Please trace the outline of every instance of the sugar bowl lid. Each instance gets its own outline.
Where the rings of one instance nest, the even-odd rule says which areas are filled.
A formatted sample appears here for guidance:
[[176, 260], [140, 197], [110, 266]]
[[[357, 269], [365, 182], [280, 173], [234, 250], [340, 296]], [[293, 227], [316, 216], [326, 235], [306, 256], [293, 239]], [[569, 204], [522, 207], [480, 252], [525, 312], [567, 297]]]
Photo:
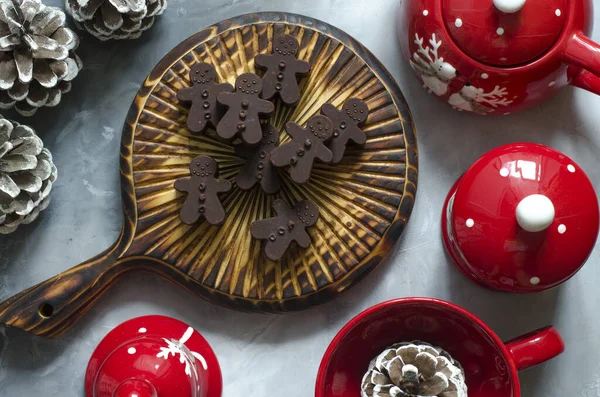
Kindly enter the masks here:
[[557, 41], [566, 23], [568, 10], [568, 0], [442, 0], [443, 16], [448, 32], [457, 46], [469, 56], [483, 63], [504, 67], [512, 66], [531, 61], [547, 52]]
[[593, 250], [599, 231], [599, 214], [598, 199], [590, 181], [581, 168], [565, 155], [553, 149], [541, 145], [529, 143], [514, 143], [492, 150], [479, 159], [457, 182], [449, 194], [444, 215], [444, 235], [446, 246], [453, 259], [466, 274], [487, 287], [508, 292], [537, 292], [557, 286], [572, 277], [583, 265]]
[[86, 373], [85, 382], [86, 397], [221, 397], [222, 387], [221, 371], [216, 356], [207, 342], [195, 329], [182, 322], [165, 316], [146, 316], [130, 320], [116, 327], [101, 341], [90, 359]]

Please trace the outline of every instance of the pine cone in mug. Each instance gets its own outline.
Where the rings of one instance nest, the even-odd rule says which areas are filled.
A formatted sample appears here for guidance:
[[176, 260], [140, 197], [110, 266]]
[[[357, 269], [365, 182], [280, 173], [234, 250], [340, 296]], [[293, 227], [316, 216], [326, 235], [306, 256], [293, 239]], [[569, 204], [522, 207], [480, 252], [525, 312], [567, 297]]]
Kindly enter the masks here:
[[365, 375], [362, 382], [361, 397], [467, 397], [467, 390], [463, 368], [448, 353], [441, 349], [422, 342], [396, 344], [387, 349], [370, 363], [369, 370]]
[[79, 43], [79, 38], [73, 31], [64, 26], [66, 17], [63, 11], [58, 8], [45, 6], [38, 0], [0, 0], [0, 109], [14, 108], [24, 116], [32, 116], [40, 106], [54, 107], [59, 103], [63, 94], [71, 90], [71, 81], [75, 78], [82, 67], [81, 61], [74, 51]]
[[138, 39], [142, 33], [152, 27], [157, 16], [163, 13], [167, 6], [167, 0], [64, 0], [67, 12], [72, 15], [80, 29], [84, 29], [101, 40], [118, 39]]
[[34, 221], [42, 210], [46, 209], [50, 200], [50, 193], [57, 176], [57, 169], [53, 163], [51, 153], [43, 146], [43, 142], [30, 127], [0, 117], [0, 234], [6, 234], [14, 232], [20, 224], [28, 224]]

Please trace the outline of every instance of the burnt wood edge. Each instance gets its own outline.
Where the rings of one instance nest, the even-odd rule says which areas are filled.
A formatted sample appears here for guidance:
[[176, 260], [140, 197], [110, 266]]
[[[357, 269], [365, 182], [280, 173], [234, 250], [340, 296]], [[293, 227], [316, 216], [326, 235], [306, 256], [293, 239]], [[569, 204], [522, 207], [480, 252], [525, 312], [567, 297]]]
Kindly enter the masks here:
[[59, 336], [68, 330], [72, 324], [88, 310], [93, 304], [110, 286], [117, 278], [129, 269], [122, 266], [118, 259], [120, 249], [119, 241], [102, 253], [54, 277], [40, 283], [8, 299], [0, 304], [0, 322], [40, 336], [49, 337]]

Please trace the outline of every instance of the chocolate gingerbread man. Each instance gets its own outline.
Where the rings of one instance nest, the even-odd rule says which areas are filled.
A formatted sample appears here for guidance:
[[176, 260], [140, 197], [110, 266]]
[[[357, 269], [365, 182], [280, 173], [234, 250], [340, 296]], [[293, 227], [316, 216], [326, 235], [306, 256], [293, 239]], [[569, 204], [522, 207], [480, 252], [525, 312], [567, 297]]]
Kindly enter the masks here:
[[191, 108], [187, 120], [188, 129], [192, 132], [197, 133], [202, 133], [211, 125], [214, 129], [218, 125], [222, 112], [219, 108], [217, 102], [217, 95], [222, 92], [232, 92], [233, 88], [229, 83], [218, 84], [216, 71], [212, 65], [205, 63], [194, 64], [189, 73], [189, 76], [192, 86], [188, 88], [184, 88], [178, 91], [177, 96], [180, 101], [185, 102], [191, 102]]
[[322, 115], [316, 115], [309, 120], [305, 129], [292, 122], [286, 123], [286, 130], [293, 140], [275, 149], [271, 153], [271, 160], [274, 165], [278, 167], [291, 166], [291, 177], [294, 182], [299, 183], [304, 183], [309, 181], [314, 162], [317, 159], [327, 163], [331, 161], [333, 157], [332, 152], [327, 148], [326, 143], [333, 135], [333, 124], [330, 119]]
[[190, 164], [190, 171], [191, 177], [180, 178], [176, 180], [174, 186], [176, 190], [187, 193], [187, 197], [180, 212], [180, 219], [187, 224], [193, 224], [203, 217], [211, 224], [216, 225], [222, 224], [225, 219], [226, 214], [218, 196], [219, 193], [229, 192], [232, 186], [228, 180], [224, 180], [218, 179], [218, 166], [216, 162], [212, 157], [202, 155], [194, 158]]
[[334, 127], [333, 137], [328, 146], [333, 154], [333, 158], [332, 163], [338, 163], [342, 160], [348, 141], [352, 141], [360, 145], [366, 143], [366, 136], [360, 127], [366, 121], [368, 114], [368, 108], [365, 102], [356, 98], [350, 98], [344, 104], [342, 110], [338, 110], [335, 106], [328, 104], [322, 105], [321, 113], [332, 120]]
[[255, 221], [251, 226], [251, 235], [257, 239], [268, 240], [264, 251], [267, 257], [273, 261], [277, 261], [281, 259], [292, 242], [295, 241], [301, 248], [306, 248], [310, 245], [311, 241], [306, 229], [316, 223], [319, 217], [319, 212], [317, 207], [313, 202], [306, 200], [299, 201], [293, 208], [289, 208], [282, 199], [274, 200], [273, 207], [276, 217]]
[[262, 125], [262, 139], [259, 147], [253, 147], [243, 144], [235, 146], [235, 153], [239, 156], [247, 160], [236, 177], [236, 184], [243, 190], [251, 190], [258, 182], [266, 194], [275, 194], [280, 188], [280, 179], [275, 167], [270, 161], [270, 154], [273, 149], [277, 147], [279, 138], [279, 131], [274, 127], [268, 123]]
[[217, 97], [218, 102], [228, 108], [217, 127], [216, 131], [219, 136], [224, 139], [230, 140], [238, 136], [246, 143], [250, 145], [256, 145], [262, 140], [262, 130], [260, 122], [260, 115], [267, 116], [274, 112], [275, 107], [271, 102], [261, 99], [259, 96], [262, 90], [262, 81], [257, 75], [250, 73], [246, 73], [239, 76], [236, 80], [236, 91], [232, 93], [222, 92]]
[[287, 34], [282, 34], [274, 38], [273, 43], [273, 50], [272, 54], [260, 54], [255, 57], [255, 64], [260, 68], [267, 69], [263, 78], [264, 85], [262, 96], [265, 99], [272, 99], [278, 95], [286, 105], [295, 105], [299, 100], [301, 95], [297, 80], [299, 76], [308, 74], [312, 66], [307, 62], [297, 59], [299, 47], [298, 41], [292, 36]]

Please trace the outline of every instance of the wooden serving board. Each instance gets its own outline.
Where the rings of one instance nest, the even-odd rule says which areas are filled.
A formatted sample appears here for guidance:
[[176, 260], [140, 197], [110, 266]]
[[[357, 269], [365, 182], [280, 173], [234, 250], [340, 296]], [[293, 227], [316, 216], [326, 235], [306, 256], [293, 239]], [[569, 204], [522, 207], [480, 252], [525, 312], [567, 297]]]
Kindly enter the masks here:
[[[114, 282], [127, 272], [144, 270], [158, 274], [187, 290], [213, 302], [244, 311], [279, 312], [304, 309], [327, 301], [357, 282], [378, 265], [404, 230], [413, 207], [417, 181], [417, 144], [410, 111], [397, 84], [375, 57], [359, 43], [337, 28], [307, 17], [281, 13], [259, 13], [245, 15], [221, 22], [192, 36], [166, 55], [145, 81], [129, 111], [123, 131], [120, 163], [124, 224], [119, 240], [105, 252], [51, 279], [32, 287], [0, 304], [0, 322], [46, 337], [56, 337], [68, 330]], [[266, 196], [258, 187], [245, 193], [236, 187], [223, 199], [228, 215], [225, 225], [218, 227], [202, 223], [190, 226], [180, 222], [178, 214], [185, 198], [172, 187], [177, 178], [189, 175], [188, 163], [198, 154], [207, 154], [219, 161], [222, 177], [233, 181], [244, 161], [234, 154], [233, 147], [208, 136], [191, 135], [186, 128], [187, 109], [176, 100], [177, 90], [190, 85], [187, 72], [195, 62], [208, 62], [214, 65], [222, 81], [234, 83], [236, 75], [254, 70], [254, 55], [270, 52], [272, 37], [283, 32], [294, 35], [300, 43], [299, 57], [312, 63], [312, 73], [301, 81], [302, 98], [295, 108], [286, 108], [279, 104], [270, 122], [281, 131], [288, 120], [304, 125], [326, 102], [339, 106], [349, 97], [358, 97], [368, 104], [370, 114], [364, 128], [368, 138], [365, 148], [350, 147], [341, 163], [335, 165], [317, 164], [309, 185], [292, 184], [285, 171], [283, 186], [278, 195]], [[320, 207], [321, 219], [309, 231], [313, 244], [306, 250], [290, 249], [280, 263], [268, 261], [261, 251], [261, 242], [252, 239], [249, 230], [252, 220], [271, 216], [271, 202], [280, 197], [290, 204], [301, 199], [310, 199]], [[281, 142], [290, 139], [283, 131]]]

